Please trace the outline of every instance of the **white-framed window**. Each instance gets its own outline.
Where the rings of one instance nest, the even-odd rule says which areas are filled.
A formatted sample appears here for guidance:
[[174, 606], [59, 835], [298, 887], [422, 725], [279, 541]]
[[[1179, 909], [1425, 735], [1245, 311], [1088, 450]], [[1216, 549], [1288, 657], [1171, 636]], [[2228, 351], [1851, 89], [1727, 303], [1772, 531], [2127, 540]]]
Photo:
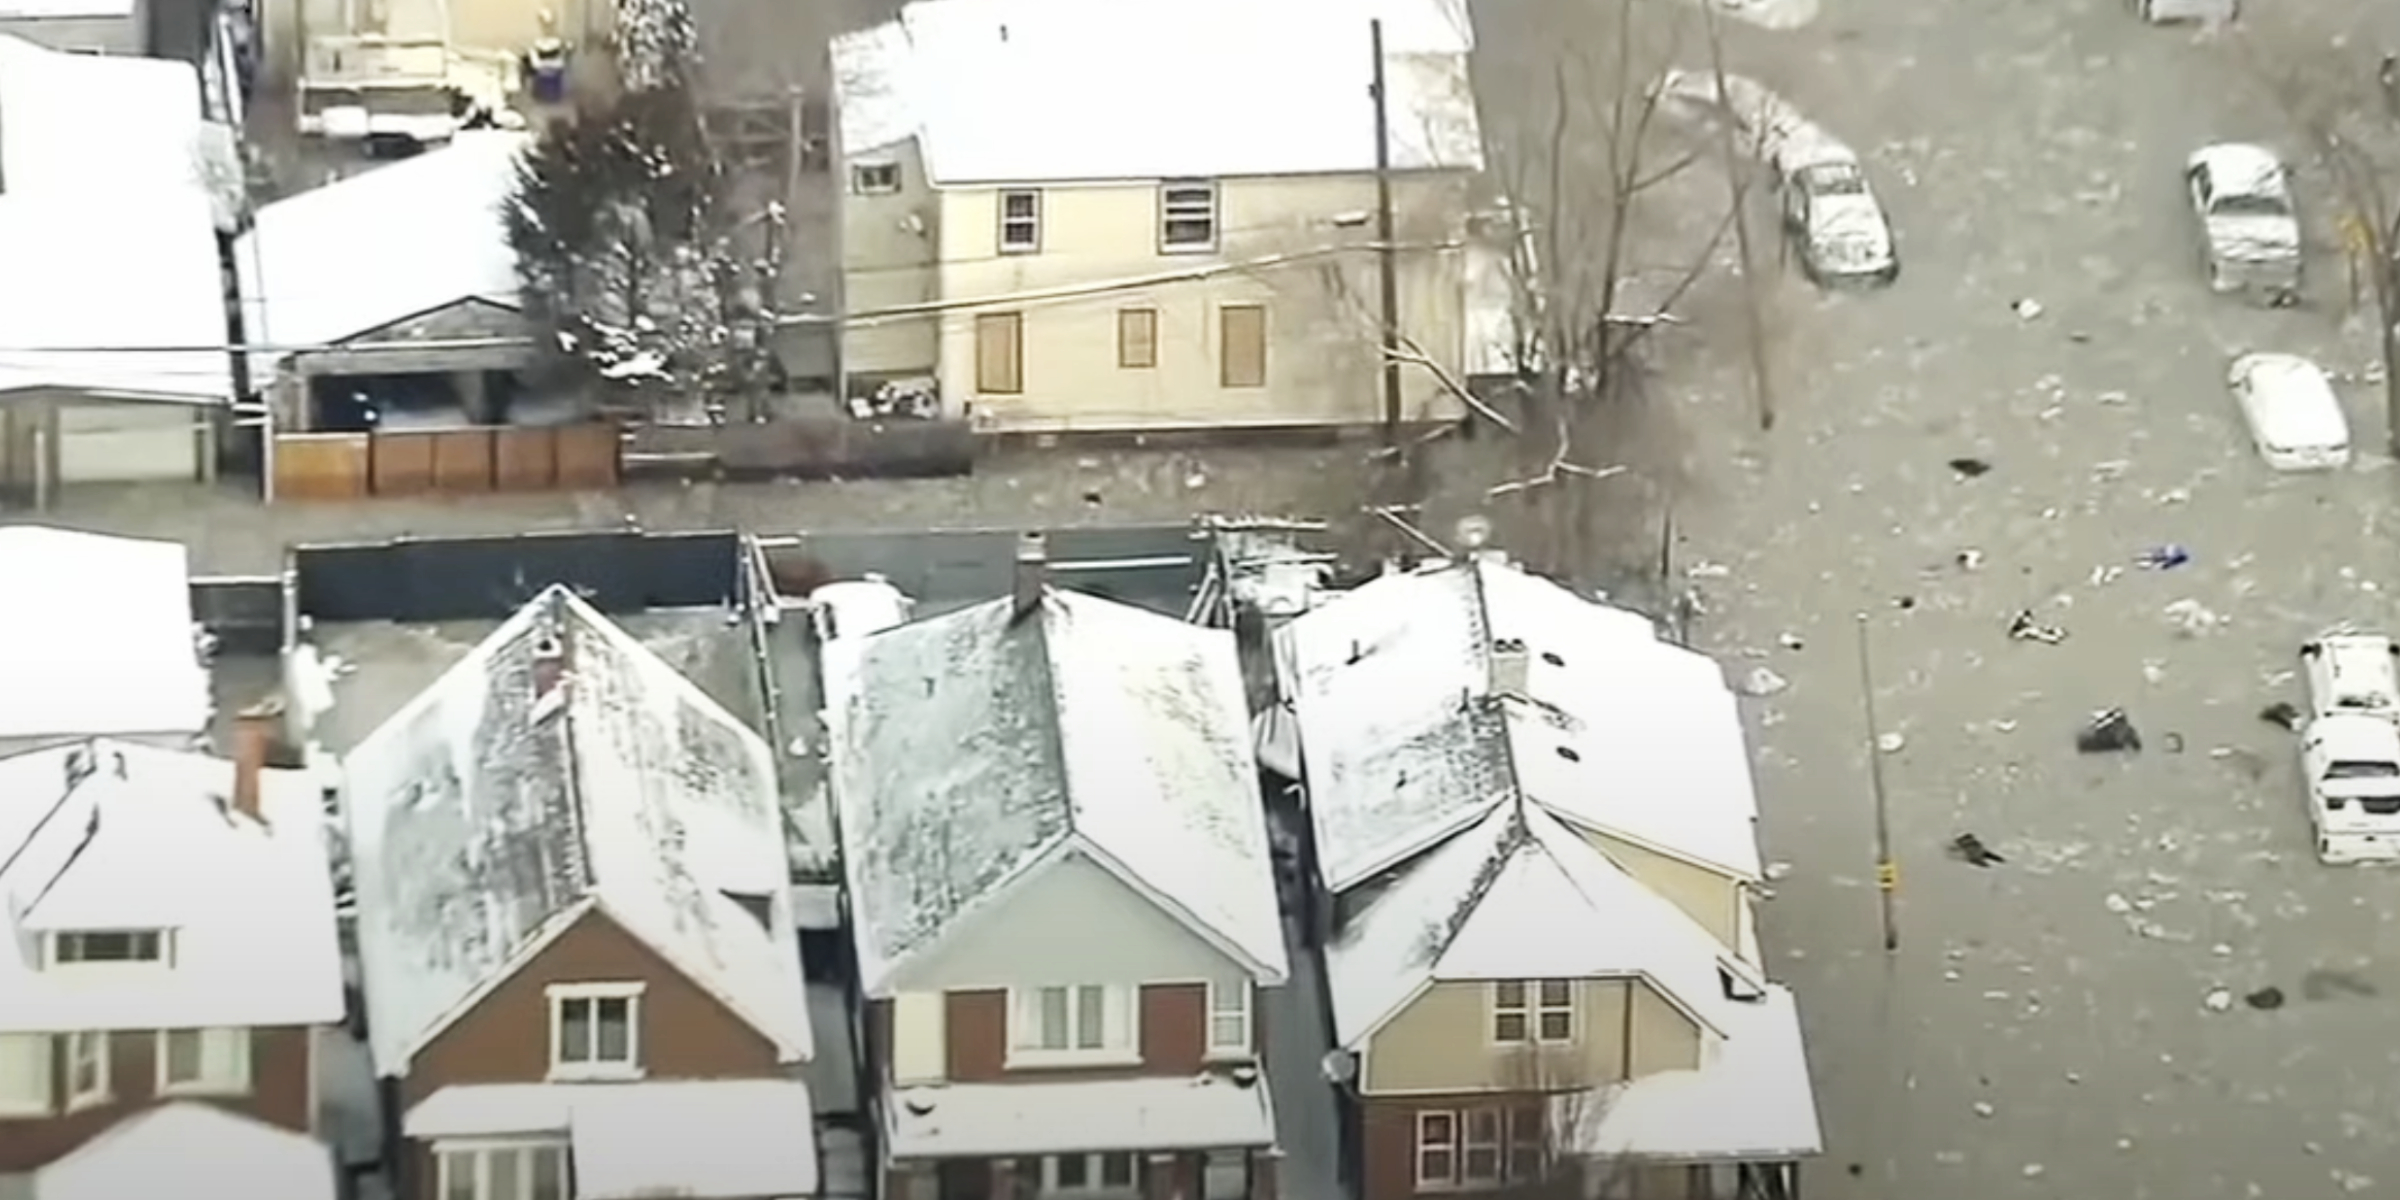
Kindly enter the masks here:
[[1138, 1174], [1135, 1155], [1125, 1152], [1100, 1153], [1047, 1156], [1041, 1160], [1042, 1192], [1081, 1195], [1135, 1194], [1138, 1188]]
[[1500, 1109], [1476, 1108], [1459, 1113], [1461, 1126], [1460, 1181], [1466, 1187], [1483, 1187], [1499, 1184], [1503, 1173], [1503, 1123]]
[[1250, 1055], [1254, 1048], [1252, 1017], [1252, 985], [1245, 983], [1227, 986], [1212, 983], [1207, 986], [1208, 1002], [1208, 1030], [1207, 1051], [1210, 1056], [1233, 1057]]
[[104, 1031], [82, 1031], [66, 1035], [67, 1106], [71, 1111], [107, 1102], [111, 1094], [110, 1035]]
[[1460, 1132], [1457, 1113], [1437, 1110], [1417, 1112], [1415, 1163], [1418, 1190], [1438, 1190], [1457, 1186]]
[[1575, 988], [1572, 980], [1502, 981], [1491, 983], [1491, 1035], [1494, 1043], [1566, 1043], [1575, 1040]]
[[1162, 251], [1170, 253], [1208, 252], [1217, 249], [1219, 237], [1218, 205], [1219, 191], [1216, 182], [1203, 180], [1184, 180], [1162, 182], [1159, 190], [1160, 242]]
[[52, 965], [163, 964], [170, 961], [171, 939], [165, 930], [95, 930], [91, 931], [61, 931], [49, 936], [49, 960]]
[[0, 1117], [45, 1116], [52, 1112], [55, 1102], [54, 1071], [54, 1049], [51, 1037], [45, 1034], [0, 1034]]
[[1545, 1116], [1540, 1107], [1511, 1108], [1506, 1114], [1507, 1168], [1509, 1181], [1522, 1183], [1540, 1181], [1545, 1174], [1548, 1156], [1545, 1135]]
[[641, 1075], [640, 1040], [640, 1003], [644, 986], [639, 983], [554, 984], [547, 989], [551, 1007], [552, 1078], [628, 1077]]
[[521, 1142], [445, 1142], [436, 1144], [437, 1200], [571, 1200], [569, 1149], [564, 1141], [525, 1141]]
[[1127, 986], [1086, 984], [1015, 989], [1010, 992], [1010, 1064], [1019, 1065], [1128, 1061], [1137, 1055], [1136, 990]]
[[897, 193], [901, 188], [901, 169], [897, 162], [859, 162], [850, 167], [851, 190], [856, 194], [875, 195]]
[[998, 245], [1001, 253], [1032, 253], [1040, 250], [1041, 238], [1042, 192], [1031, 189], [1003, 190], [999, 195], [999, 220]]
[[247, 1028], [209, 1028], [158, 1031], [155, 1057], [158, 1071], [157, 1090], [162, 1094], [243, 1094], [251, 1087], [251, 1034]]

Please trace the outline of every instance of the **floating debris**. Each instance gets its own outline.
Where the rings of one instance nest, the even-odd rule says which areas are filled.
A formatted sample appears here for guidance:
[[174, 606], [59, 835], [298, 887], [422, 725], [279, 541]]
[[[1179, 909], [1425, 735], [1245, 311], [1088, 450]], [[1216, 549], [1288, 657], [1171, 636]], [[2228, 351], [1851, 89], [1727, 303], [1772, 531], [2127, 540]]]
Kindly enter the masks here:
[[2291, 732], [2297, 732], [2303, 723], [2303, 714], [2297, 706], [2287, 701], [2277, 701], [2261, 709], [2258, 715], [2260, 720]]
[[2269, 986], [2248, 993], [2243, 998], [2245, 1003], [2254, 1010], [2271, 1011], [2283, 1007], [2286, 1002], [2286, 995], [2279, 987]]
[[1993, 851], [1975, 833], [1967, 832], [1958, 835], [1949, 843], [1949, 850], [1952, 856], [1971, 865], [1982, 868], [2003, 864], [2007, 861], [2005, 857]]
[[1906, 741], [1904, 735], [1898, 732], [1887, 732], [1879, 735], [1876, 739], [1877, 749], [1883, 753], [1890, 754], [1898, 752], [1905, 747]]
[[2168, 543], [2146, 549], [2135, 558], [2136, 563], [2144, 569], [2165, 570], [2177, 568], [2188, 564], [2193, 559], [2189, 549], [2179, 544]]
[[1776, 695], [1789, 687], [1789, 681], [1773, 670], [1764, 666], [1759, 666], [1751, 671], [1744, 680], [1743, 687], [1745, 694], [1755, 697], [1764, 697]]
[[1975, 457], [1960, 457], [1947, 460], [1947, 464], [1951, 470], [1963, 478], [1978, 478], [1992, 471], [1992, 465], [1988, 460]]
[[2142, 739], [2124, 708], [2111, 708], [2096, 714], [2083, 730], [2076, 735], [2075, 744], [2078, 751], [2087, 754], [2122, 752], [2137, 753], [2142, 749]]
[[2010, 309], [2019, 319], [2027, 321], [2038, 319], [2045, 310], [2043, 305], [2031, 298], [2021, 298], [2011, 302]]
[[2007, 634], [2012, 640], [2030, 641], [2053, 645], [2063, 642], [2067, 635], [2063, 628], [2040, 621], [2030, 609], [2021, 609], [2013, 616], [2007, 628]]
[[2223, 618], [2194, 599], [2186, 598], [2172, 602], [2161, 611], [2180, 636], [2193, 637], [2209, 632], [2223, 623]]
[[2229, 989], [2220, 987], [2211, 990], [2204, 996], [2203, 1005], [2208, 1012], [2222, 1013], [2230, 1010], [2233, 1004], [2234, 997]]

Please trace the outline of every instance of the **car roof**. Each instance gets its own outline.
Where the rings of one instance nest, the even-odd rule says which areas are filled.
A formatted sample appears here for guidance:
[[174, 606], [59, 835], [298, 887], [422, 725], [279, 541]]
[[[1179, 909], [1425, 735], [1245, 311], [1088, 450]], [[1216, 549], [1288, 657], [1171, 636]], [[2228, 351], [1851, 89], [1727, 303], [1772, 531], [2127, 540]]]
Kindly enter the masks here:
[[2270, 441], [2289, 446], [2328, 444], [2348, 441], [2347, 420], [2324, 372], [2313, 362], [2300, 356], [2278, 353], [2254, 353], [2236, 359], [2236, 372], [2247, 379], [2254, 402], [2252, 407]]
[[2281, 191], [2283, 169], [2281, 159], [2272, 150], [2251, 143], [2219, 143], [2202, 148], [2191, 156], [2190, 165], [2208, 167], [2213, 187], [2220, 191], [2245, 192]]
[[2308, 726], [2308, 736], [2350, 753], [2400, 756], [2400, 725], [2385, 717], [2351, 712], [2333, 714], [2318, 718]]

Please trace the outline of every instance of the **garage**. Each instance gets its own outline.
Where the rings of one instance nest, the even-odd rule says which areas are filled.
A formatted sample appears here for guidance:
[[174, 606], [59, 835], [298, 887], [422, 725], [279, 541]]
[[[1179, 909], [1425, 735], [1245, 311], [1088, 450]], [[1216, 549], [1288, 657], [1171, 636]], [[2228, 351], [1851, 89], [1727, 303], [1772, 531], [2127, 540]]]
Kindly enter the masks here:
[[86, 401], [58, 407], [59, 480], [65, 484], [196, 480], [201, 477], [210, 430], [209, 411], [175, 403]]

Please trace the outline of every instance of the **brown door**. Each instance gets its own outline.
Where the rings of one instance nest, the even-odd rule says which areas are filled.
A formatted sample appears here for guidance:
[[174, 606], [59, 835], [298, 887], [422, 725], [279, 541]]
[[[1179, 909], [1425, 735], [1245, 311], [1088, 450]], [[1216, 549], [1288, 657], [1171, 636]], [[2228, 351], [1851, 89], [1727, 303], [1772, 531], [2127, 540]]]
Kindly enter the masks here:
[[1227, 305], [1220, 309], [1221, 386], [1227, 388], [1262, 388], [1266, 381], [1266, 309], [1261, 305]]
[[1021, 313], [985, 313], [976, 317], [977, 389], [978, 394], [1014, 395], [1022, 393], [1022, 332]]

